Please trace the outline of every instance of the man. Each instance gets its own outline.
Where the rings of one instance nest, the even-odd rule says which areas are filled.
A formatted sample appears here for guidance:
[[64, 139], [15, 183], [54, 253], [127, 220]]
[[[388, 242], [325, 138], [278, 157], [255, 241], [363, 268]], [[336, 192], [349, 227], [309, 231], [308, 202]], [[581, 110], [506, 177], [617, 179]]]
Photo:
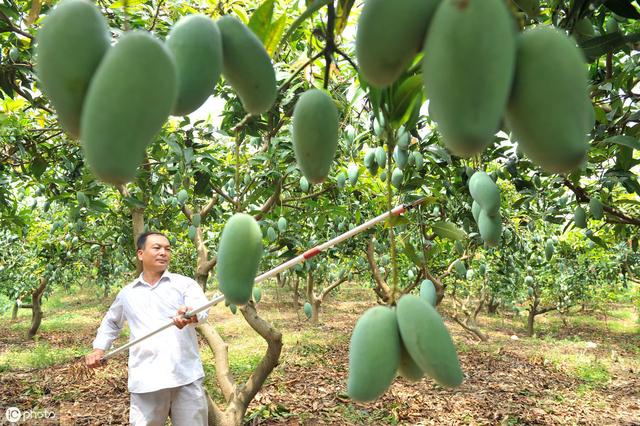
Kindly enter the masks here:
[[201, 288], [193, 279], [169, 272], [167, 268], [171, 257], [171, 246], [165, 235], [155, 232], [145, 232], [137, 239], [137, 257], [142, 263], [143, 271], [139, 277], [120, 291], [102, 321], [93, 344], [94, 351], [86, 357], [86, 364], [93, 368], [103, 365], [101, 359], [121, 332], [125, 319], [129, 324], [131, 341], [162, 326], [171, 318], [176, 326], [165, 330], [131, 347], [129, 351], [128, 388], [130, 392], [130, 423], [136, 426], [163, 426], [169, 415], [174, 426], [207, 425], [207, 402], [203, 386], [204, 372], [199, 354], [196, 332], [193, 326], [185, 327], [191, 324], [204, 321], [208, 316], [208, 312], [202, 312], [189, 319], [181, 318], [182, 314], [195, 307], [205, 304], [207, 300]]

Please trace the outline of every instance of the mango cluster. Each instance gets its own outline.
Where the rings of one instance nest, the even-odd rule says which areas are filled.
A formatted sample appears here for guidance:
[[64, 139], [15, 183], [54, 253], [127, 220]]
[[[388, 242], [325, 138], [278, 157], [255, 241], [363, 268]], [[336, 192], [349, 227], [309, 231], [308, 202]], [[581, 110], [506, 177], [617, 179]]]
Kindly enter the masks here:
[[354, 400], [362, 402], [374, 400], [384, 393], [398, 374], [412, 381], [418, 381], [426, 374], [442, 385], [448, 387], [456, 387], [462, 383], [463, 377], [456, 351], [450, 336], [439, 314], [431, 304], [420, 297], [412, 295], [404, 295], [399, 299], [396, 308], [380, 306], [373, 307], [364, 313], [356, 323], [351, 338], [349, 352], [349, 367], [347, 387], [347, 393]]
[[165, 44], [147, 32], [138, 30], [125, 32], [112, 47], [111, 35], [106, 21], [94, 4], [86, 0], [64, 0], [47, 16], [37, 37], [37, 73], [42, 89], [56, 109], [62, 127], [72, 136], [80, 139], [89, 166], [100, 179], [113, 184], [122, 184], [133, 179], [149, 144], [158, 133], [169, 115], [186, 115], [199, 108], [212, 93], [221, 73], [237, 93], [245, 109], [252, 114], [260, 114], [270, 109], [276, 98], [275, 73], [269, 56], [259, 39], [242, 23], [234, 17], [226, 16], [215, 22], [203, 15], [190, 15], [179, 20], [169, 33]]
[[482, 171], [476, 171], [470, 178], [468, 184], [471, 195], [473, 199], [472, 208], [472, 214], [478, 226], [481, 237], [488, 246], [498, 246], [501, 240], [502, 230], [502, 225], [500, 211], [500, 192], [498, 187], [488, 174]]
[[588, 84], [582, 53], [570, 37], [551, 27], [536, 27], [517, 35], [514, 19], [504, 0], [367, 0], [359, 20], [356, 38], [356, 54], [362, 78], [375, 87], [389, 87], [404, 73], [419, 51], [423, 51], [422, 78], [428, 99], [430, 114], [437, 123], [445, 144], [450, 151], [458, 156], [467, 157], [481, 153], [505, 122], [522, 151], [535, 163], [549, 172], [567, 172], [577, 167], [585, 158], [588, 147], [587, 135], [593, 124], [594, 116], [587, 90]]

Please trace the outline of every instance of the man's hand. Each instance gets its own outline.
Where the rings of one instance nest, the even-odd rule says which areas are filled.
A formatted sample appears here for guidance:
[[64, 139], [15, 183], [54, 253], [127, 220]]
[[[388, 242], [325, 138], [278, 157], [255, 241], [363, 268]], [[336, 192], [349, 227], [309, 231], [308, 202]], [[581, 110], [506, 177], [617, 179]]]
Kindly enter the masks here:
[[182, 314], [186, 313], [193, 308], [185, 306], [180, 306], [177, 312], [178, 316], [174, 317], [173, 320], [174, 324], [180, 329], [184, 327], [189, 324], [198, 322], [197, 316], [195, 315], [188, 319], [182, 317]]
[[100, 367], [106, 364], [106, 361], [101, 363], [101, 360], [105, 354], [105, 351], [101, 349], [94, 349], [92, 353], [88, 354], [85, 358], [85, 362], [87, 366], [91, 368], [95, 368]]

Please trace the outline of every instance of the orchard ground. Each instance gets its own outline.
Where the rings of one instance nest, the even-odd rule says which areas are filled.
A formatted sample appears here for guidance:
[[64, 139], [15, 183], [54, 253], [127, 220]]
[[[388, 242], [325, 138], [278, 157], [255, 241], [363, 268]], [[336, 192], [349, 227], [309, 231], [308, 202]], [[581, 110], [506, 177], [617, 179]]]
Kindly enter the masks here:
[[[318, 325], [309, 324], [300, 309], [293, 309], [290, 290], [263, 287], [263, 299], [258, 306], [260, 314], [282, 332], [284, 343], [280, 363], [251, 404], [245, 419], [248, 424], [284, 424], [299, 425], [332, 424], [390, 424], [433, 425], [458, 424], [543, 425], [640, 425], [640, 324], [637, 311], [630, 305], [611, 305], [606, 313], [572, 311], [565, 325], [557, 313], [549, 313], [537, 318], [537, 338], [525, 338], [526, 318], [503, 312], [496, 316], [481, 315], [479, 322], [490, 338], [488, 343], [479, 343], [451, 321], [446, 322], [454, 338], [466, 379], [460, 388], [452, 390], [441, 388], [428, 378], [414, 384], [399, 378], [378, 401], [366, 404], [352, 403], [345, 394], [349, 338], [356, 320], [366, 309], [376, 304], [372, 291], [349, 282], [324, 304]], [[119, 356], [101, 370], [84, 369], [81, 356], [88, 351], [100, 321], [113, 298], [96, 299], [97, 289], [76, 290], [55, 293], [44, 303], [45, 317], [36, 341], [25, 340], [30, 321], [30, 310], [21, 309], [17, 321], [11, 322], [9, 313], [3, 314], [0, 326], [0, 416], [9, 407], [54, 411], [57, 417], [50, 424], [88, 425], [93, 424], [127, 424], [128, 405], [126, 356]], [[221, 304], [211, 309], [209, 318], [229, 345], [231, 368], [236, 377], [245, 380], [263, 355], [267, 345], [248, 325], [239, 313], [235, 316]], [[215, 381], [215, 367], [211, 351], [201, 340], [201, 351], [206, 371], [206, 385], [214, 399], [221, 400]], [[446, 320], [448, 307], [446, 300], [440, 309]], [[118, 341], [118, 345], [126, 341], [126, 331]]]

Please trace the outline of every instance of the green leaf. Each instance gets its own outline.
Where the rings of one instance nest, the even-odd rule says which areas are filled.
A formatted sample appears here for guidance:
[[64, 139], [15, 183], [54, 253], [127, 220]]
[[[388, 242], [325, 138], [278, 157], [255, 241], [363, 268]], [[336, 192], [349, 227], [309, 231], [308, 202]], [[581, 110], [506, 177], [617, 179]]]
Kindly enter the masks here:
[[640, 141], [636, 138], [630, 136], [624, 135], [617, 135], [619, 136], [614, 136], [606, 139], [601, 142], [604, 143], [614, 143], [620, 145], [629, 147], [636, 150], [640, 150]]
[[607, 34], [590, 38], [579, 43], [588, 60], [592, 61], [605, 54], [616, 52], [624, 47], [629, 43], [640, 41], [640, 33], [630, 34], [625, 36], [618, 32]]
[[454, 224], [450, 222], [446, 221], [438, 221], [431, 227], [436, 235], [442, 238], [445, 238], [453, 240], [460, 240], [464, 239], [465, 235], [464, 231], [463, 231]]
[[40, 178], [42, 174], [43, 174], [47, 167], [47, 161], [42, 158], [42, 157], [39, 156], [35, 158], [31, 164], [31, 170], [34, 175], [34, 177], [39, 178]]
[[416, 252], [414, 248], [411, 243], [407, 241], [403, 246], [403, 250], [405, 254], [414, 264], [418, 266], [422, 266], [423, 262], [421, 258]]
[[591, 240], [600, 246], [606, 249], [607, 247], [606, 243], [599, 237], [596, 236], [592, 234], [586, 236]]
[[335, 34], [340, 35], [346, 27], [347, 25], [351, 9], [355, 2], [355, 0], [338, 0], [337, 14], [337, 18], [335, 24]]
[[392, 123], [397, 126], [404, 124], [411, 115], [416, 104], [415, 99], [422, 95], [422, 79], [420, 74], [409, 77], [400, 83], [393, 96], [393, 104], [390, 116]]
[[264, 45], [270, 30], [274, 7], [274, 0], [265, 0], [253, 13], [249, 21], [248, 26], [258, 37]]
[[131, 196], [126, 196], [128, 197], [123, 197], [124, 200], [127, 205], [131, 207], [138, 208], [144, 208], [145, 204], [141, 201], [136, 198]]
[[111, 9], [124, 8], [126, 2], [127, 9], [128, 8], [142, 4], [146, 1], [144, 0], [117, 0], [108, 7]]
[[291, 35], [297, 28], [297, 27], [314, 13], [322, 7], [326, 5], [333, 0], [314, 0], [307, 8], [292, 24], [289, 28], [282, 40], [288, 39]]
[[640, 14], [636, 8], [632, 5], [630, 0], [605, 0], [603, 3], [605, 7], [620, 16], [627, 18], [636, 19], [640, 19]]
[[269, 33], [265, 41], [264, 40], [265, 47], [270, 56], [273, 56], [282, 38], [285, 29], [286, 23], [286, 15], [283, 15], [279, 18], [271, 25]]

